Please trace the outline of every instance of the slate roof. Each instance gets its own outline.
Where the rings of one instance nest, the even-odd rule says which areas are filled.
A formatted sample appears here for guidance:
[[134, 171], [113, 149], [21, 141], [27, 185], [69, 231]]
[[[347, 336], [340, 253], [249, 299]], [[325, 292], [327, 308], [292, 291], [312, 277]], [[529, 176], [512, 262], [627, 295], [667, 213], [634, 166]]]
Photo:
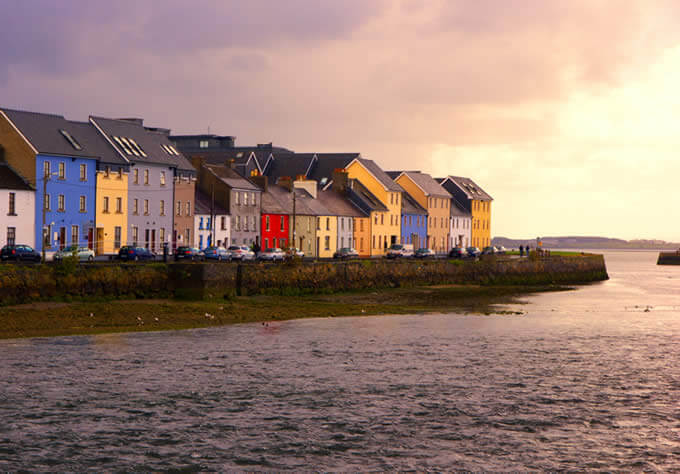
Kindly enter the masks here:
[[266, 192], [262, 193], [262, 213], [279, 214], [283, 214], [292, 215], [294, 209], [296, 215], [306, 215], [317, 216], [334, 215], [323, 204], [320, 200], [312, 197], [306, 190], [298, 188], [294, 189], [295, 197], [295, 207], [293, 204], [293, 193], [283, 186], [275, 185], [269, 185]]
[[428, 214], [427, 210], [422, 207], [412, 196], [405, 191], [402, 195], [402, 214], [421, 215], [426, 215]]
[[25, 190], [32, 191], [33, 189], [26, 181], [7, 164], [0, 162], [0, 189], [21, 190]]
[[307, 176], [308, 172], [316, 160], [316, 154], [312, 153], [294, 153], [290, 154], [275, 155], [272, 160], [265, 173], [269, 178], [271, 182], [275, 182], [284, 175], [294, 179], [299, 175], [303, 175]]
[[213, 165], [207, 164], [203, 166], [230, 187], [241, 190], [256, 191], [261, 191], [261, 189], [250, 181], [246, 179], [229, 167], [218, 165]]
[[450, 193], [444, 188], [433, 178], [429, 174], [418, 171], [392, 171], [387, 174], [392, 177], [396, 174], [395, 180], [403, 174], [416, 184], [425, 194], [426, 196], [430, 196], [448, 198], [452, 197]]
[[488, 194], [472, 180], [470, 178], [453, 176], [448, 176], [443, 178], [440, 184], [448, 180], [452, 182], [462, 191], [466, 194], [468, 199], [486, 201], [491, 201], [494, 199]]
[[354, 179], [350, 179], [349, 181], [351, 192], [349, 197], [351, 201], [367, 213], [374, 211], [383, 212], [387, 212], [388, 208], [358, 180]]
[[[141, 120], [133, 120], [113, 119], [91, 116], [90, 121], [100, 128], [118, 151], [130, 161], [136, 163], [150, 163], [163, 165], [194, 174], [195, 170], [189, 161], [179, 152], [179, 155], [169, 154], [164, 151], [162, 145], [175, 147], [167, 135], [160, 130], [155, 131], [145, 128]], [[112, 137], [112, 136], [131, 138], [140, 146], [147, 156], [128, 155]]]
[[[211, 210], [212, 201], [211, 197], [203, 193], [196, 189], [194, 204], [195, 208], [194, 214], [210, 214]], [[215, 215], [229, 215], [228, 211], [226, 210], [220, 205], [216, 201], [213, 207], [213, 211]]]
[[373, 161], [368, 159], [362, 158], [358, 158], [358, 161], [366, 167], [389, 191], [398, 192], [404, 191], [402, 187], [397, 183], [388, 175]]
[[454, 198], [452, 198], [450, 208], [450, 217], [464, 217], [471, 218], [471, 213], [466, 210], [465, 207]]
[[355, 204], [351, 202], [346, 194], [332, 189], [318, 192], [318, 199], [330, 212], [328, 215], [347, 217], [367, 217], [367, 213], [363, 211]]
[[351, 162], [360, 157], [360, 153], [318, 153], [316, 155], [317, 159], [313, 165], [308, 178], [316, 180], [322, 187], [332, 180], [332, 176], [335, 169], [345, 169]]
[[[11, 121], [38, 152], [40, 154], [44, 154], [97, 159], [104, 162], [114, 164], [129, 164], [126, 160], [122, 158], [90, 123], [70, 121], [59, 115], [15, 110], [1, 109]], [[65, 130], [80, 145], [81, 149], [77, 150], [59, 130]]]

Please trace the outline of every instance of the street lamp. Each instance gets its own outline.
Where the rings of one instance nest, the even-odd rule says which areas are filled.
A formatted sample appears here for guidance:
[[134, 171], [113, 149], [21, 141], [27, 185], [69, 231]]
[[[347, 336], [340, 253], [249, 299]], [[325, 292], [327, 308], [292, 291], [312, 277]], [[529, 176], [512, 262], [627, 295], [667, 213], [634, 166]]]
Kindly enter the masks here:
[[46, 232], [45, 224], [46, 214], [46, 208], [45, 201], [47, 194], [47, 183], [51, 178], [53, 176], [58, 176], [58, 173], [44, 173], [43, 178], [42, 211], [42, 247], [41, 245], [42, 253], [42, 260], [43, 264], [46, 261], [45, 250], [46, 241], [49, 236], [49, 232]]

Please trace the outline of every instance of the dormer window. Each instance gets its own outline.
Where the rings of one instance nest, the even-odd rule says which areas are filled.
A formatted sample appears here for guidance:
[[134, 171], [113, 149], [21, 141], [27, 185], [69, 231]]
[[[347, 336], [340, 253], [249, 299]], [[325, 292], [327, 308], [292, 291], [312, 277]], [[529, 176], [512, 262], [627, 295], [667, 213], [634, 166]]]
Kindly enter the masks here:
[[199, 147], [202, 148], [208, 148], [209, 146], [209, 141], [207, 140], [200, 140], [199, 143]]
[[71, 145], [74, 149], [78, 150], [82, 150], [82, 146], [65, 130], [61, 129], [62, 130], [59, 130], [62, 135]]

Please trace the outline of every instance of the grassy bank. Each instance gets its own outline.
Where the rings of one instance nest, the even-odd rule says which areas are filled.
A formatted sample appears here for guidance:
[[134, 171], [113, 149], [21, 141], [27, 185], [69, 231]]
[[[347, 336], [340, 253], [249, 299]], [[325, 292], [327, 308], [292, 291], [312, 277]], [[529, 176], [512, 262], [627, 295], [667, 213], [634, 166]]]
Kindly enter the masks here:
[[238, 297], [222, 300], [187, 302], [168, 299], [144, 300], [124, 300], [104, 302], [45, 302], [3, 307], [0, 312], [0, 339], [65, 335], [79, 335], [121, 332], [171, 330], [218, 326], [239, 323], [321, 317], [335, 317], [357, 315], [404, 314], [431, 312], [446, 312], [488, 314], [506, 314], [500, 305], [520, 302], [522, 296], [538, 292], [564, 290], [569, 288], [554, 285], [538, 286], [504, 286], [442, 285], [438, 286], [387, 289], [326, 295], [288, 296], [260, 296]]

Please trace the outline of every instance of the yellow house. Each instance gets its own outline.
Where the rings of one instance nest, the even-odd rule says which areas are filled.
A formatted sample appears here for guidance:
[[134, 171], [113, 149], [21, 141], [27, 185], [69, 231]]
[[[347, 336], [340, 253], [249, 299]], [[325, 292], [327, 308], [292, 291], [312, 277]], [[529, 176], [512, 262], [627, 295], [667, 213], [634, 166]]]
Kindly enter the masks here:
[[127, 218], [128, 174], [122, 167], [112, 171], [110, 166], [103, 166], [97, 170], [96, 183], [96, 220], [95, 251], [97, 255], [117, 253], [121, 246], [127, 242]]
[[384, 255], [386, 250], [389, 246], [400, 242], [401, 228], [401, 202], [403, 189], [396, 183], [379, 167], [372, 161], [360, 157], [355, 159], [345, 168], [350, 179], [356, 179], [385, 206], [386, 211], [372, 211], [370, 216], [371, 222], [370, 255], [375, 256]]
[[[405, 171], [398, 174], [395, 181], [428, 212], [427, 247], [438, 253], [448, 253], [448, 247], [450, 228], [450, 216], [451, 194], [445, 189], [433, 178], [428, 174], [417, 171]], [[390, 172], [389, 175], [393, 175], [398, 172]]]
[[317, 226], [316, 239], [317, 257], [322, 258], [332, 258], [337, 248], [337, 216], [325, 215], [327, 216], [317, 216]]
[[453, 176], [449, 176], [440, 180], [440, 184], [472, 215], [471, 226], [471, 245], [476, 247], [483, 248], [490, 245], [491, 239], [491, 205], [493, 198], [474, 182], [469, 178]]

